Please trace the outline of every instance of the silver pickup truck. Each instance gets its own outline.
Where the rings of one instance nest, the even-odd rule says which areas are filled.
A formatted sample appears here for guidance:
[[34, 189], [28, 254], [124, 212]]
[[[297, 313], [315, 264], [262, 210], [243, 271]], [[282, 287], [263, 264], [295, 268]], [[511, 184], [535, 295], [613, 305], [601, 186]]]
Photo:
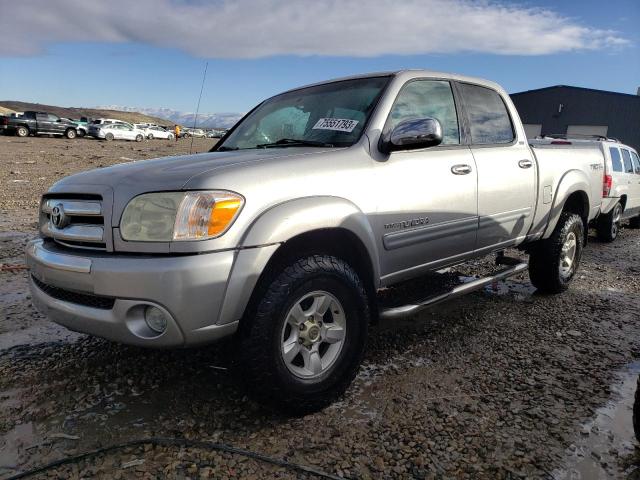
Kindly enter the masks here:
[[[244, 377], [256, 397], [290, 411], [305, 412], [321, 408], [342, 394], [354, 377], [362, 358], [370, 322], [412, 315], [423, 308], [528, 269], [532, 283], [542, 292], [555, 293], [565, 290], [577, 270], [586, 237], [586, 225], [598, 215], [602, 198], [602, 161], [595, 149], [581, 151], [529, 147], [517, 113], [507, 94], [494, 82], [428, 71], [405, 71], [344, 78], [292, 90], [270, 98], [253, 109], [208, 153], [135, 162], [77, 174], [59, 181], [43, 196], [40, 211], [40, 238], [27, 245], [27, 258], [34, 304], [54, 321], [69, 328], [124, 343], [152, 347], [179, 347], [204, 344], [233, 335]], [[491, 275], [390, 305], [380, 301], [380, 293], [389, 287], [495, 251], [502, 267]], [[499, 255], [506, 247], [518, 247], [529, 254], [528, 264]]]

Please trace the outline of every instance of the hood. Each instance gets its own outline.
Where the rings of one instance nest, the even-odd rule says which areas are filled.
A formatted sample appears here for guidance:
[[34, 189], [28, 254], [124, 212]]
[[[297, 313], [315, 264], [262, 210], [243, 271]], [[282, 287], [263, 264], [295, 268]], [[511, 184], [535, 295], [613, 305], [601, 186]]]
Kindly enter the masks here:
[[106, 192], [113, 192], [113, 217], [114, 227], [117, 223], [120, 213], [132, 198], [143, 193], [158, 191], [175, 191], [184, 189], [189, 180], [196, 176], [200, 178], [215, 175], [217, 171], [258, 162], [264, 162], [278, 158], [315, 154], [326, 151], [325, 149], [309, 147], [289, 147], [285, 148], [206, 153], [138, 161], [83, 172], [64, 178], [52, 186], [48, 192], [72, 192], [95, 193], [102, 192], [103, 198]]
[[141, 192], [146, 191], [181, 190], [191, 178], [197, 175], [212, 174], [216, 170], [253, 162], [265, 161], [277, 158], [295, 156], [311, 153], [319, 153], [323, 149], [313, 148], [290, 148], [284, 149], [268, 149], [222, 152], [214, 152], [137, 161], [115, 165], [110, 167], [91, 170], [63, 178], [53, 186], [52, 190], [64, 191], [65, 187], [81, 184], [101, 185], [111, 187], [115, 192], [123, 188]]

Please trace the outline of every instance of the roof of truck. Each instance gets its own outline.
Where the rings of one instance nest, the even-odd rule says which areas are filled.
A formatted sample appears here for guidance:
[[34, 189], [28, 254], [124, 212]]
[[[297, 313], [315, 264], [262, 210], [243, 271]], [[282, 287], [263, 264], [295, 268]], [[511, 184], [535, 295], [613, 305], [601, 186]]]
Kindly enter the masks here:
[[427, 77], [432, 78], [447, 79], [483, 85], [499, 90], [503, 90], [500, 85], [492, 81], [480, 78], [461, 75], [453, 73], [442, 72], [423, 69], [405, 69], [401, 70], [366, 73], [326, 80], [298, 87], [282, 92], [285, 93], [319, 85], [336, 82], [364, 78], [390, 76], [398, 77], [407, 80], [414, 78], [418, 78]]

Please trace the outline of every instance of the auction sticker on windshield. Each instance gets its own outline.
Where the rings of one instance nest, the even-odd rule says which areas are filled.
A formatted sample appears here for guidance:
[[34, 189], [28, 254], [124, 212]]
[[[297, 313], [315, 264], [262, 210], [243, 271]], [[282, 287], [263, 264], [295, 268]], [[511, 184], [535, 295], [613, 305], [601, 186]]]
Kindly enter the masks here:
[[352, 132], [359, 122], [356, 120], [333, 118], [322, 118], [314, 125], [313, 129], [330, 130], [348, 132]]

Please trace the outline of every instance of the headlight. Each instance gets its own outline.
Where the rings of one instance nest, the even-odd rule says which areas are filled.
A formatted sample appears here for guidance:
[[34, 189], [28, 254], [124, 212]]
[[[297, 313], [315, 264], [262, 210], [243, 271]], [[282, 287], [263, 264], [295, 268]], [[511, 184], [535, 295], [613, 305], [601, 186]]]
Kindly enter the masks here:
[[157, 242], [200, 240], [214, 238], [224, 234], [236, 218], [244, 203], [244, 199], [239, 194], [223, 191], [196, 191], [192, 192], [166, 192], [143, 194], [131, 200], [125, 209], [119, 226], [123, 240]]

